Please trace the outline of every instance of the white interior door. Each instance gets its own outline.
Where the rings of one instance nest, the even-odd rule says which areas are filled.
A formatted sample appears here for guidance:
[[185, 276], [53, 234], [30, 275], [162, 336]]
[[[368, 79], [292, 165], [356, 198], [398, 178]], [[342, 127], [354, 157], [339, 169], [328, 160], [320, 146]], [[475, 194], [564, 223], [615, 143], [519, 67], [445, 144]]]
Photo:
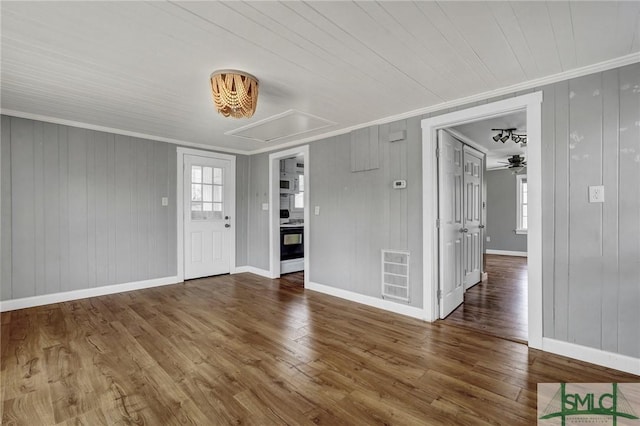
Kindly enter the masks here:
[[482, 249], [482, 238], [481, 217], [483, 161], [483, 155], [474, 149], [464, 145], [463, 154], [463, 162], [464, 166], [463, 170], [464, 196], [463, 201], [464, 217], [463, 228], [467, 231], [462, 234], [464, 239], [463, 243], [464, 285], [466, 290], [481, 281]]
[[438, 162], [439, 174], [439, 203], [440, 233], [439, 244], [440, 248], [439, 267], [440, 297], [440, 317], [444, 318], [463, 302], [464, 293], [463, 280], [463, 200], [462, 196], [463, 186], [462, 164], [463, 160], [463, 144], [444, 131], [439, 129], [438, 134], [439, 157]]
[[230, 261], [232, 222], [230, 215], [232, 211], [231, 207], [235, 201], [233, 192], [235, 173], [229, 160], [191, 155], [184, 155], [183, 159], [184, 171], [184, 195], [183, 204], [184, 214], [183, 218], [184, 228], [184, 278], [189, 279], [221, 274], [229, 273], [231, 268]]

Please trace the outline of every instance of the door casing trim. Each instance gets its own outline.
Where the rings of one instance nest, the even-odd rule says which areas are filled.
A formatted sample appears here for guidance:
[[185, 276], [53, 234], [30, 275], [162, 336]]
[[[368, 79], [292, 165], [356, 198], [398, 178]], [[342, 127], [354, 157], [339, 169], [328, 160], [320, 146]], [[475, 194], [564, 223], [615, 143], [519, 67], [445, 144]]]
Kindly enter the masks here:
[[233, 198], [229, 204], [229, 209], [230, 223], [233, 231], [230, 236], [230, 273], [235, 273], [236, 267], [236, 230], [238, 221], [236, 219], [236, 181], [235, 177], [236, 171], [236, 156], [232, 155], [189, 148], [177, 147], [176, 162], [177, 183], [176, 194], [176, 208], [177, 240], [177, 272], [176, 274], [178, 282], [184, 282], [184, 193], [184, 155], [192, 155], [230, 161], [231, 167], [231, 172], [234, 177], [231, 190]]
[[526, 111], [528, 144], [527, 168], [529, 197], [528, 266], [528, 345], [533, 348], [542, 349], [542, 243], [541, 190], [541, 161], [542, 157], [541, 138], [541, 115], [542, 91], [532, 93], [436, 116], [421, 121], [422, 131], [423, 215], [423, 308], [426, 321], [435, 321], [438, 317], [438, 302], [437, 298], [438, 282], [438, 231], [436, 224], [438, 204], [436, 151], [437, 145], [437, 130], [452, 126], [491, 118], [517, 111]]
[[304, 198], [304, 232], [303, 236], [304, 252], [304, 288], [308, 287], [311, 274], [310, 271], [310, 227], [310, 196], [312, 185], [310, 181], [310, 166], [309, 145], [304, 145], [269, 154], [269, 271], [271, 279], [280, 278], [280, 223], [279, 218], [280, 194], [279, 183], [280, 177], [279, 170], [279, 161], [285, 158], [289, 158], [297, 155], [302, 154], [304, 158], [304, 181], [305, 185]]

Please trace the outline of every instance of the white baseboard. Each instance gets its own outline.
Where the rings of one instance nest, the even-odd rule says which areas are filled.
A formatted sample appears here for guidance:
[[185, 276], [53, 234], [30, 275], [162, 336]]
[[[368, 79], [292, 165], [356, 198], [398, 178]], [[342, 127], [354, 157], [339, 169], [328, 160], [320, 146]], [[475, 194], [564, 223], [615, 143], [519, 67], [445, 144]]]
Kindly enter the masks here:
[[485, 252], [487, 254], [501, 255], [510, 256], [527, 257], [527, 252], [517, 251], [494, 250], [490, 249], [486, 249]]
[[640, 376], [640, 358], [635, 358], [628, 356], [597, 349], [544, 337], [542, 350], [552, 353], [606, 367], [622, 371]]
[[392, 301], [364, 295], [349, 291], [325, 285], [312, 282], [309, 283], [305, 290], [311, 290], [337, 297], [377, 308], [407, 316], [423, 320], [425, 319], [425, 314], [423, 309]]
[[136, 290], [174, 284], [180, 282], [176, 276], [171, 276], [141, 281], [118, 284], [63, 292], [2, 301], [0, 301], [0, 312], [10, 311], [20, 309], [68, 301], [81, 299]]
[[261, 276], [267, 278], [272, 279], [271, 272], [267, 270], [262, 269], [251, 266], [239, 266], [241, 267], [236, 267], [234, 272], [233, 273], [233, 274], [244, 273], [250, 273]]

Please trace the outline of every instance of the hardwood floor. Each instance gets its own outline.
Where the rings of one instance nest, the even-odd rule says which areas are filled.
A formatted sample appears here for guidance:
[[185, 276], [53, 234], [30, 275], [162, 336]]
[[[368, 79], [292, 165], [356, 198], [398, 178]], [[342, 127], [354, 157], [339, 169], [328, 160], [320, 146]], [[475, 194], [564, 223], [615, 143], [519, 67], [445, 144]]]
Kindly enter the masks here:
[[464, 298], [464, 303], [448, 316], [444, 321], [449, 324], [463, 327], [483, 333], [516, 341], [526, 343], [528, 338], [527, 273], [527, 258], [521, 257], [494, 255], [488, 254], [486, 258], [486, 270], [488, 274], [488, 280], [480, 283], [466, 291]]
[[166, 425], [191, 423], [202, 425], [251, 424], [300, 424], [351, 425], [374, 424], [422, 425], [495, 424], [522, 425], [535, 423], [537, 382], [582, 382], [639, 381], [639, 377], [528, 349], [525, 345], [484, 335], [444, 323], [431, 324], [302, 289], [300, 273], [272, 281], [249, 273], [190, 281], [184, 284], [161, 287], [2, 313], [1, 359], [2, 423], [7, 425], [102, 424]]

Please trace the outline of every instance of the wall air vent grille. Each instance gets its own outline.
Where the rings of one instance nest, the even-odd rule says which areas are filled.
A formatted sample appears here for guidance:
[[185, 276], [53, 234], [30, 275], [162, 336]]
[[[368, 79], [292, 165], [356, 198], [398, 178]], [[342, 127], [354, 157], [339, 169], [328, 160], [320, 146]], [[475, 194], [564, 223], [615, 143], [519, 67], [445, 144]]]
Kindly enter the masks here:
[[406, 251], [382, 250], [382, 297], [409, 302], [409, 264], [410, 254]]

